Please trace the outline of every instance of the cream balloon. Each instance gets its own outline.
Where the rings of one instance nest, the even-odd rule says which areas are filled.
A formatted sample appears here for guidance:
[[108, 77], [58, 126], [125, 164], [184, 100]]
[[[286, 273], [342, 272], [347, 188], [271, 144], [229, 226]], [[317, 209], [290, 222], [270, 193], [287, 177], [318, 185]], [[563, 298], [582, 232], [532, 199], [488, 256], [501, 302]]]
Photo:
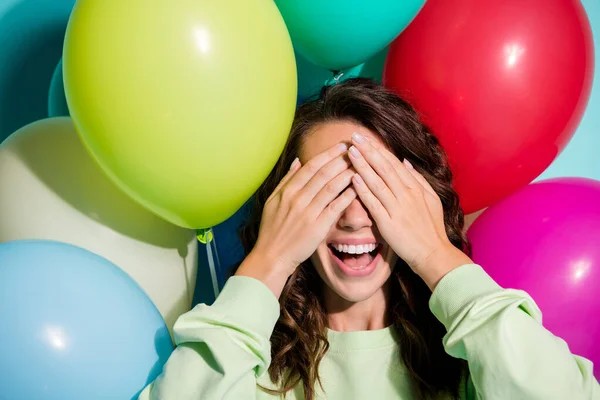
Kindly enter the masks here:
[[[24, 239], [49, 239], [69, 243], [91, 251], [113, 262], [137, 281], [158, 308], [170, 330], [179, 315], [190, 310], [197, 271], [197, 243], [194, 231], [178, 227], [158, 217], [135, 202], [114, 185], [91, 158], [80, 141], [70, 118], [60, 117], [38, 121], [21, 128], [0, 145], [0, 242]], [[110, 293], [98, 293], [98, 296], [110, 296]]]

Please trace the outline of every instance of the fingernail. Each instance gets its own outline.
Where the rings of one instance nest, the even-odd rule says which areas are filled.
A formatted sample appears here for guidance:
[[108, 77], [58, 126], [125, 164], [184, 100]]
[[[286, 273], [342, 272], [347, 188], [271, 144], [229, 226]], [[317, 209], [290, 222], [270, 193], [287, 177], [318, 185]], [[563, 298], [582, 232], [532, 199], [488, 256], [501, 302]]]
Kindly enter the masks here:
[[408, 168], [413, 169], [415, 168], [413, 166], [407, 158], [405, 158], [404, 161], [405, 164]]
[[348, 149], [348, 145], [345, 143], [340, 143], [339, 145], [338, 143], [338, 148], [342, 151], [347, 151]]
[[297, 166], [299, 162], [299, 158], [297, 156], [292, 163], [291, 162], [290, 169], [289, 168], [290, 172], [292, 170]]
[[364, 184], [364, 182], [361, 176], [357, 173], [353, 176], [354, 181], [355, 180], [356, 185], [360, 185]]
[[359, 151], [356, 147], [352, 146], [351, 146], [349, 150], [350, 155], [351, 155], [355, 158], [361, 158], [361, 155]]
[[353, 133], [352, 136], [353, 141], [359, 144], [361, 144], [365, 142], [365, 139], [361, 134], [357, 133]]

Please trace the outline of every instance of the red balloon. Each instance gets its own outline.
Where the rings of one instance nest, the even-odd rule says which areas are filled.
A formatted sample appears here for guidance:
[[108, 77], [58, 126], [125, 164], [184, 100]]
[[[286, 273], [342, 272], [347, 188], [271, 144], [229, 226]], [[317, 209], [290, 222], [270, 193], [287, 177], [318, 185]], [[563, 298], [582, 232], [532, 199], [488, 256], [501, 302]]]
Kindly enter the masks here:
[[494, 1], [472, 0], [429, 0], [414, 21], [391, 45], [384, 71], [384, 83], [413, 104], [439, 139], [447, 153], [455, 178], [455, 185], [466, 213], [473, 212], [492, 204], [535, 179], [555, 158], [572, 137], [586, 107], [593, 79], [594, 55], [591, 28], [582, 4], [576, 0], [512, 0]]

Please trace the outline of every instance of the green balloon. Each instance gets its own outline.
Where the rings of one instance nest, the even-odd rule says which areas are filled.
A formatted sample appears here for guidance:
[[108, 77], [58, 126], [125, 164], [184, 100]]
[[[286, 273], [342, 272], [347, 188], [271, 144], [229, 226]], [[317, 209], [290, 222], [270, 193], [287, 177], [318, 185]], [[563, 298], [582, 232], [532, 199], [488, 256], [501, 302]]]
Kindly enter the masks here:
[[392, 42], [414, 18], [425, 4], [424, 0], [275, 0], [288, 28], [295, 50], [311, 62], [326, 69], [337, 71], [344, 70], [361, 64], [374, 56]]

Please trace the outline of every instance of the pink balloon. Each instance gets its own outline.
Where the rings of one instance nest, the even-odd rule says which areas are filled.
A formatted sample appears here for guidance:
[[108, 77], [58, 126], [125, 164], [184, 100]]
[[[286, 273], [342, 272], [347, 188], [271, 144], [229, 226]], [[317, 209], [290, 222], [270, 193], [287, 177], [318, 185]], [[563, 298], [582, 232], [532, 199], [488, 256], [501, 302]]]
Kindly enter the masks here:
[[473, 259], [485, 269], [502, 287], [521, 289], [529, 293], [544, 313], [543, 324], [549, 330], [566, 341], [573, 353], [590, 359], [595, 365], [595, 377], [600, 376], [600, 181], [581, 178], [561, 178], [531, 184], [487, 210], [477, 219], [468, 232], [473, 248]]

